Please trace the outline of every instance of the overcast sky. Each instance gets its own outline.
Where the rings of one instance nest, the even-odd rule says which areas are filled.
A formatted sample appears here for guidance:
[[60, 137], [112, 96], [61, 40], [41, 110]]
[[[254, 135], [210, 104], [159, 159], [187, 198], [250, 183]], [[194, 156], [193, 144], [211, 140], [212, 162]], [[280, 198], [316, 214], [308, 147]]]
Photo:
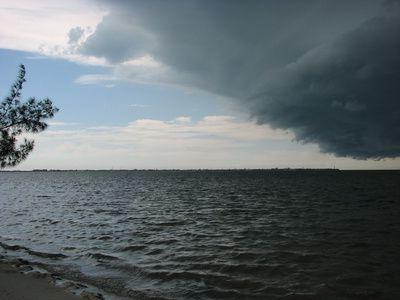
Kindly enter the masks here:
[[22, 96], [50, 97], [60, 109], [47, 131], [35, 136], [36, 147], [33, 153], [19, 168], [103, 169], [116, 168], [248, 168], [303, 167], [357, 169], [400, 168], [400, 162], [400, 33], [400, 1], [355, 0], [331, 1], [318, 0], [290, 1], [157, 0], [139, 1], [49, 1], [22, 0], [13, 2], [0, 0], [0, 63], [2, 70], [0, 89], [4, 97], [15, 78], [19, 62], [27, 66], [27, 80]]

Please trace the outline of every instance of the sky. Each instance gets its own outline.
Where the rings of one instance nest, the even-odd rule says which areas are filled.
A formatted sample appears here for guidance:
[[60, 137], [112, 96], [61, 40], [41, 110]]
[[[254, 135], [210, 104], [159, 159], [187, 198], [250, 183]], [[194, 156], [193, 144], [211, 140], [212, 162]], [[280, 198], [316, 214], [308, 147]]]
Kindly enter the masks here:
[[60, 169], [114, 169], [287, 168], [400, 169], [400, 139], [400, 1], [358, 0], [250, 1], [172, 0], [168, 1], [74, 0], [69, 1], [31, 0], [8, 1], [0, 0], [0, 64], [2, 71], [0, 78], [1, 97], [5, 97], [16, 76], [19, 64], [25, 64], [27, 71], [27, 81], [24, 86], [23, 97], [50, 98], [60, 110], [44, 132], [34, 135], [36, 149], [17, 169], [28, 170], [37, 168]]

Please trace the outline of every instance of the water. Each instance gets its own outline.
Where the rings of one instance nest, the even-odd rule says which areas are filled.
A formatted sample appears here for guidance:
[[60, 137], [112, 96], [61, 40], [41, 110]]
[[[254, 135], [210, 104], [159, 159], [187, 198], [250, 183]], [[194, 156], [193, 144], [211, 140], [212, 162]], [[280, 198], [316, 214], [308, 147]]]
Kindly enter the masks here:
[[256, 171], [86, 171], [79, 172], [0, 172], [0, 237], [2, 253], [12, 257], [22, 257], [57, 272], [63, 277], [90, 284], [114, 295], [143, 299], [400, 299], [400, 172], [362, 171], [300, 171], [294, 172]]

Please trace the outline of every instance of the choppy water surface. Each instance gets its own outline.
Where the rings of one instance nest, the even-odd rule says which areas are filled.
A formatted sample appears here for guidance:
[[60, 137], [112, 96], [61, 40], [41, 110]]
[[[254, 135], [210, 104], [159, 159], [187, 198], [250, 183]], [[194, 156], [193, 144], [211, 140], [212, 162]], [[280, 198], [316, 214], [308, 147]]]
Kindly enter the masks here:
[[0, 240], [4, 253], [42, 263], [58, 271], [62, 276], [91, 284], [116, 295], [128, 297], [176, 299], [400, 299], [400, 172], [344, 172], [200, 171], [86, 171], [79, 172], [0, 172]]

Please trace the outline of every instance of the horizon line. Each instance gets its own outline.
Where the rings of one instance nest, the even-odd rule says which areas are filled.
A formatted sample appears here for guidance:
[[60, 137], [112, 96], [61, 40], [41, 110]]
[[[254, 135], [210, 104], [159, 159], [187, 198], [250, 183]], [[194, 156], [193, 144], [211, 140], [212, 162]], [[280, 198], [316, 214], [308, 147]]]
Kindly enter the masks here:
[[400, 169], [350, 169], [328, 168], [309, 168], [303, 167], [295, 168], [291, 167], [279, 168], [274, 168], [214, 168], [186, 168], [150, 168], [116, 169], [113, 168], [109, 169], [45, 169], [47, 168], [40, 169], [18, 170], [5, 170], [7, 169], [0, 170], [0, 172], [70, 172], [74, 171], [78, 172], [89, 171], [336, 171], [334, 172], [341, 171], [400, 171]]

